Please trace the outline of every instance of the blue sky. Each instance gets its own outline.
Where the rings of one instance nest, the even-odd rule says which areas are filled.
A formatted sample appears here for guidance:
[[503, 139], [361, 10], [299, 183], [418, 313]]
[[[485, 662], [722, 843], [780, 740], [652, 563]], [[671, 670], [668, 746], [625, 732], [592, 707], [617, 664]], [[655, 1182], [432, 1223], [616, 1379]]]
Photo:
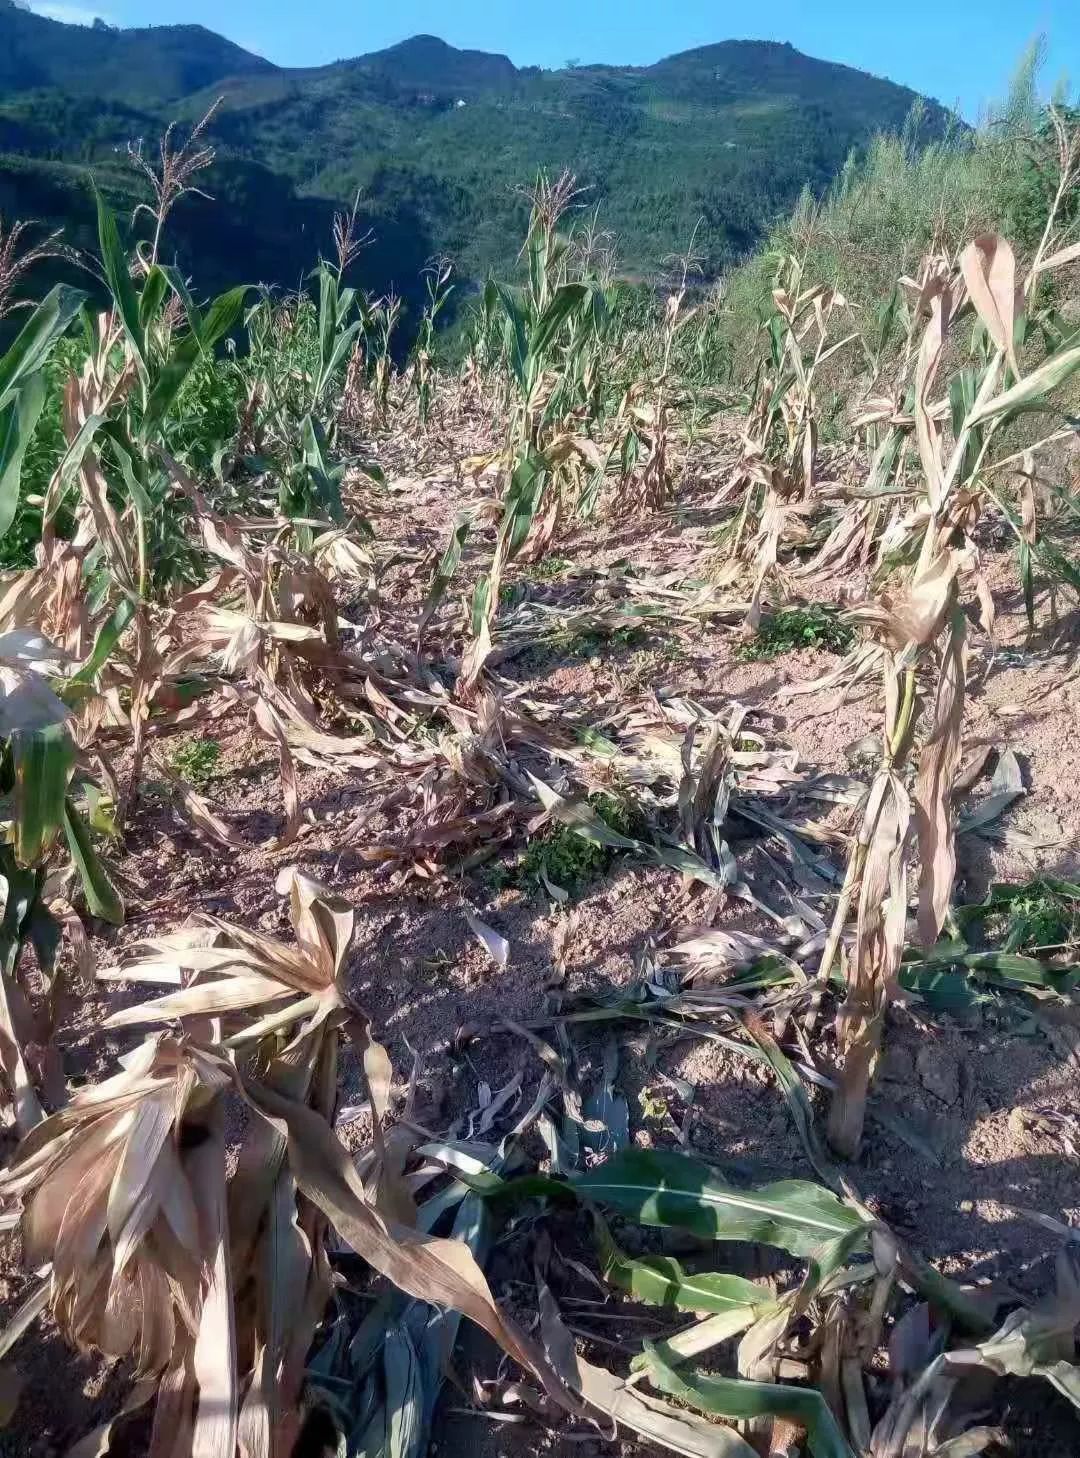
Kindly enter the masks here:
[[1080, 87], [1080, 0], [779, 0], [667, 0], [541, 0], [407, 0], [378, 4], [362, 0], [168, 0], [29, 0], [31, 8], [59, 19], [84, 20], [96, 13], [121, 26], [198, 22], [283, 65], [312, 65], [373, 50], [421, 32], [436, 33], [453, 44], [506, 53], [518, 64], [561, 65], [568, 59], [642, 65], [677, 51], [729, 38], [785, 39], [809, 54], [854, 65], [914, 87], [976, 119], [983, 104], [1002, 93], [1018, 56], [1035, 33], [1046, 33], [1050, 45], [1044, 78], [1049, 89], [1063, 71]]

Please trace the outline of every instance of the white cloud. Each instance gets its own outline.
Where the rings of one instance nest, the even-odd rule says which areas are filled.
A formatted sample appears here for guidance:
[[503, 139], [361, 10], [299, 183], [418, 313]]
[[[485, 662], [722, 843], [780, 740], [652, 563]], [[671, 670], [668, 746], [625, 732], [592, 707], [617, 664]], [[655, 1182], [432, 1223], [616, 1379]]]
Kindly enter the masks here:
[[98, 18], [112, 24], [109, 13], [77, 4], [63, 3], [63, 0], [31, 0], [26, 8], [43, 17], [67, 24], [89, 26]]

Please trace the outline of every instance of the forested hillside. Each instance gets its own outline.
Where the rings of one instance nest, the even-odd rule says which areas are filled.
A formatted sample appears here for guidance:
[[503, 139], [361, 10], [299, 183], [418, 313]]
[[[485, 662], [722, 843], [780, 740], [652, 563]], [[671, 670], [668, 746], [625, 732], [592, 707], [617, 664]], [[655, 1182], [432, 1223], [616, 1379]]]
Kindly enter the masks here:
[[[427, 257], [449, 252], [467, 277], [512, 268], [525, 206], [517, 189], [540, 169], [572, 168], [604, 227], [618, 234], [623, 272], [651, 277], [669, 254], [684, 248], [700, 219], [696, 244], [709, 274], [748, 251], [805, 186], [823, 191], [848, 156], [878, 129], [900, 127], [918, 98], [906, 88], [769, 43], [727, 42], [671, 57], [649, 67], [516, 68], [506, 57], [454, 49], [434, 37], [417, 37], [385, 51], [308, 70], [280, 69], [198, 26], [117, 31], [100, 23], [90, 30], [47, 20], [0, 0], [0, 212], [66, 227], [75, 243], [88, 243], [93, 227], [87, 176], [91, 170], [122, 212], [139, 196], [125, 154], [130, 138], [154, 139], [172, 117], [194, 122], [220, 94], [226, 98], [208, 134], [220, 152], [209, 186], [223, 207], [187, 199], [172, 225], [181, 261], [198, 256], [208, 286], [242, 275], [290, 285], [311, 265], [333, 209], [361, 189], [376, 241], [362, 259], [368, 284], [410, 291]], [[940, 135], [949, 115], [930, 102], [920, 124], [926, 136]]]

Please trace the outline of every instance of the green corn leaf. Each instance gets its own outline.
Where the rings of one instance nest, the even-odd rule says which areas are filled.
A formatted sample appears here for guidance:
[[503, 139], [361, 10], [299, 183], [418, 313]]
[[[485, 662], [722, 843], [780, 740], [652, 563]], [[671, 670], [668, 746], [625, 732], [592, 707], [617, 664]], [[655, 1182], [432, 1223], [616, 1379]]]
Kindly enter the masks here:
[[490, 577], [485, 577], [478, 580], [474, 589], [471, 610], [471, 630], [474, 637], [479, 635], [486, 622], [491, 589]]
[[335, 338], [333, 345], [320, 373], [315, 392], [316, 401], [320, 400], [335, 378], [345, 362], [362, 327], [361, 321], [357, 321], [340, 332]]
[[309, 413], [304, 417], [301, 427], [301, 445], [302, 457], [312, 483], [320, 506], [333, 521], [341, 521], [345, 514], [340, 492], [340, 482], [341, 472], [332, 467], [328, 458], [326, 435], [322, 425]]
[[235, 327], [242, 313], [249, 286], [241, 285], [215, 298], [203, 318], [198, 316], [199, 328], [197, 332], [191, 319], [189, 331], [173, 350], [157, 376], [150, 394], [141, 428], [143, 442], [150, 440], [157, 432], [187, 378], [202, 355], [213, 350], [217, 343]]
[[957, 964], [979, 973], [987, 974], [986, 980], [1006, 986], [1023, 986], [1042, 987], [1053, 986], [1057, 969], [1048, 966], [1036, 958], [1014, 953], [989, 951], [985, 952], [969, 952], [957, 959]]
[[240, 319], [246, 297], [250, 291], [250, 285], [239, 285], [215, 297], [200, 324], [198, 334], [199, 342], [204, 350], [211, 350], [232, 331]]
[[549, 475], [546, 461], [543, 457], [531, 452], [517, 462], [512, 474], [499, 531], [507, 544], [507, 560], [513, 560], [527, 539], [540, 504]]
[[786, 1181], [746, 1191], [727, 1185], [711, 1167], [690, 1157], [671, 1152], [627, 1150], [571, 1180], [574, 1190], [648, 1225], [681, 1227], [705, 1239], [750, 1241], [775, 1246], [801, 1257], [820, 1256], [823, 1248], [848, 1239], [865, 1224], [860, 1215], [827, 1190], [810, 1182]]
[[0, 538], [8, 531], [17, 512], [20, 492], [22, 462], [45, 404], [46, 384], [44, 373], [39, 371], [27, 379], [4, 407], [0, 408]]
[[340, 282], [333, 269], [324, 263], [317, 269], [320, 284], [319, 321], [319, 369], [315, 381], [311, 408], [315, 408], [343, 363], [357, 336], [365, 327], [362, 317], [346, 328], [346, 321], [356, 302], [356, 290], [351, 288], [340, 290]]
[[333, 339], [339, 316], [338, 307], [338, 279], [328, 265], [321, 263], [317, 270], [320, 291], [318, 320], [319, 326], [319, 343], [321, 368], [320, 375], [324, 372], [333, 347]]
[[[183, 305], [189, 328], [198, 338], [202, 335], [202, 319], [200, 311], [193, 298], [181, 273], [174, 267], [161, 265], [160, 270], [170, 286]], [[250, 312], [245, 318], [245, 322], [250, 316]]]
[[424, 1434], [425, 1374], [407, 1327], [397, 1324], [386, 1329], [382, 1351], [384, 1375], [386, 1386], [386, 1458], [419, 1458], [427, 1445], [422, 1440]]
[[139, 301], [139, 321], [144, 337], [152, 324], [156, 322], [169, 289], [169, 282], [162, 268], [154, 265], [145, 279]]
[[136, 357], [139, 369], [144, 381], [148, 383], [149, 377], [146, 355], [145, 330], [140, 318], [140, 300], [130, 274], [128, 258], [122, 246], [114, 215], [99, 192], [95, 189], [98, 223], [99, 245], [104, 273], [118, 314]]
[[808, 1449], [813, 1458], [856, 1458], [822, 1394], [814, 1389], [719, 1377], [697, 1375], [685, 1378], [665, 1363], [652, 1344], [646, 1341], [645, 1346], [649, 1361], [650, 1379], [659, 1390], [699, 1410], [733, 1421], [748, 1421], [769, 1417], [783, 1418], [798, 1424], [805, 1430]]
[[792, 1119], [809, 1160], [818, 1176], [835, 1188], [837, 1183], [837, 1175], [823, 1149], [816, 1131], [812, 1106], [801, 1078], [760, 1017], [748, 1015], [744, 1018], [744, 1025], [749, 1035], [761, 1050], [776, 1076]]
[[106, 663], [114, 648], [135, 614], [135, 604], [129, 599], [123, 598], [117, 604], [109, 618], [99, 629], [91, 652], [69, 681], [82, 685], [92, 684]]
[[64, 808], [64, 828], [72, 859], [79, 874], [90, 913], [114, 925], [121, 925], [124, 917], [124, 904], [118, 892], [112, 883], [94, 848], [89, 828], [76, 806], [68, 798]]
[[611, 828], [586, 800], [567, 800], [545, 783], [530, 773], [529, 777], [540, 801], [553, 818], [594, 844], [617, 850], [637, 851], [642, 846], [640, 842], [620, 834]]
[[155, 507], [152, 499], [135, 468], [137, 459], [140, 472], [145, 469], [144, 462], [129, 449], [124, 435], [114, 424], [105, 428], [111, 439], [120, 462], [121, 470], [128, 493], [145, 528], [154, 515]]
[[53, 723], [37, 729], [12, 731], [9, 742], [14, 772], [15, 852], [20, 863], [27, 866], [36, 865], [52, 846], [64, 821], [67, 788], [77, 752], [65, 723]]
[[1080, 366], [1080, 345], [1055, 354], [1034, 371], [1009, 389], [987, 401], [968, 418], [968, 427], [999, 417], [1012, 410], [1019, 409], [1045, 408], [1046, 397], [1069, 378]]
[[21, 382], [34, 374], [44, 364], [57, 341], [65, 332], [86, 299], [85, 293], [57, 284], [34, 310], [5, 354], [0, 357], [0, 409], [7, 405]]
[[631, 1359], [631, 1370], [635, 1372], [646, 1371], [657, 1355], [670, 1367], [679, 1367], [743, 1333], [760, 1321], [764, 1321], [776, 1316], [780, 1309], [780, 1303], [776, 1302], [770, 1307], [734, 1307], [727, 1311], [707, 1316], [691, 1326], [685, 1327], [669, 1338], [658, 1340], [650, 1353], [639, 1353]]
[[327, 456], [327, 446], [325, 432], [310, 413], [304, 416], [300, 429], [301, 441], [301, 451], [304, 464], [324, 475], [328, 473], [330, 468]]
[[456, 521], [446, 548], [433, 576], [422, 610], [418, 627], [418, 637], [422, 636], [425, 628], [441, 602], [458, 568], [471, 525], [471, 517], [462, 514]]
[[699, 855], [683, 846], [675, 844], [651, 845], [639, 842], [639, 853], [648, 860], [717, 889], [723, 889], [731, 884], [731, 876], [708, 865]]
[[1021, 582], [1025, 614], [1031, 632], [1035, 630], [1035, 599], [1034, 568], [1031, 547], [1028, 541], [1020, 539], [1018, 545], [1018, 565]]
[[637, 1301], [704, 1314], [722, 1314], [735, 1311], [757, 1314], [761, 1309], [775, 1305], [775, 1300], [767, 1290], [739, 1276], [718, 1272], [694, 1274], [686, 1272], [675, 1258], [660, 1256], [630, 1257], [617, 1246], [606, 1223], [599, 1215], [594, 1215], [597, 1246], [605, 1279]]
[[592, 290], [585, 283], [569, 283], [558, 286], [530, 335], [528, 353], [531, 361], [542, 367], [545, 356], [565, 323], [591, 301]]
[[963, 973], [943, 969], [935, 965], [915, 964], [902, 967], [899, 976], [899, 982], [906, 991], [918, 993], [933, 1012], [965, 1010], [979, 1001], [979, 994]]
[[505, 285], [496, 283], [495, 287], [498, 298], [502, 304], [506, 319], [505, 341], [510, 365], [517, 383], [523, 394], [527, 389], [527, 360], [530, 353], [525, 317], [511, 290]]
[[97, 433], [105, 423], [106, 418], [102, 413], [89, 416], [80, 428], [78, 433], [67, 449], [55, 475], [54, 481], [50, 485], [43, 514], [46, 519], [51, 519], [62, 504], [82, 463], [87, 451], [92, 444]]

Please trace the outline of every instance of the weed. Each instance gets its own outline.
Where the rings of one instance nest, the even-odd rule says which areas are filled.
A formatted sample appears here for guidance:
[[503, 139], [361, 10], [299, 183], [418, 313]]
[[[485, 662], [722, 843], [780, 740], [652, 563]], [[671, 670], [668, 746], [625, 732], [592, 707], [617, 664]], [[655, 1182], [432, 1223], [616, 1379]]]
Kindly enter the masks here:
[[514, 581], [501, 584], [499, 595], [500, 607], [514, 607], [526, 598], [529, 582], [541, 583], [554, 581], [570, 570], [573, 564], [569, 560], [555, 556], [545, 557], [521, 570]]
[[609, 631], [599, 628], [567, 628], [538, 643], [521, 656], [521, 663], [533, 672], [539, 672], [552, 664], [593, 659], [613, 650], [640, 649], [648, 643], [648, 636], [644, 629], [634, 626], [626, 626]]
[[984, 939], [1004, 952], [1029, 954], [1075, 947], [1080, 936], [1080, 885], [1049, 878], [1037, 878], [1021, 885], [994, 886], [983, 904], [976, 908], [965, 908], [962, 921], [982, 921]]
[[1050, 893], [1038, 893], [1015, 903], [1010, 916], [1007, 941], [1019, 950], [1033, 950], [1060, 946], [1068, 940], [1075, 929], [1076, 907], [1067, 907], [1062, 899]]
[[[529, 889], [543, 886], [543, 878], [576, 895], [604, 874], [612, 862], [614, 852], [607, 847], [595, 844], [565, 825], [555, 824], [530, 843], [520, 863], [518, 880]], [[623, 836], [634, 837], [641, 830], [641, 814], [628, 798], [607, 792], [596, 792], [587, 801], [610, 829]]]
[[574, 894], [603, 874], [609, 863], [611, 852], [606, 848], [588, 841], [566, 826], [557, 825], [530, 843], [521, 862], [520, 875], [523, 883], [542, 887], [544, 877], [556, 885]]
[[543, 581], [558, 578], [571, 569], [572, 564], [569, 560], [556, 556], [545, 556], [528, 570], [527, 575], [536, 580]]
[[495, 859], [486, 863], [482, 868], [481, 877], [485, 885], [492, 894], [496, 895], [514, 885], [516, 880], [514, 867], [503, 860]]
[[199, 735], [177, 747], [170, 758], [170, 765], [174, 772], [199, 791], [205, 791], [218, 772], [221, 758], [221, 748], [217, 741]]
[[641, 648], [647, 643], [647, 635], [644, 629], [635, 626], [619, 627], [610, 633], [595, 629], [568, 632], [558, 637], [553, 645], [564, 656], [591, 658], [606, 649]]
[[745, 662], [765, 660], [806, 648], [819, 648], [838, 653], [846, 652], [854, 640], [853, 630], [839, 619], [834, 610], [821, 604], [812, 604], [805, 608], [781, 609], [763, 622], [754, 638], [736, 648], [736, 657]]
[[663, 678], [670, 670], [684, 666], [688, 660], [684, 644], [678, 638], [661, 638], [653, 641], [649, 647], [634, 652], [622, 676], [622, 688], [624, 692], [632, 693]]

